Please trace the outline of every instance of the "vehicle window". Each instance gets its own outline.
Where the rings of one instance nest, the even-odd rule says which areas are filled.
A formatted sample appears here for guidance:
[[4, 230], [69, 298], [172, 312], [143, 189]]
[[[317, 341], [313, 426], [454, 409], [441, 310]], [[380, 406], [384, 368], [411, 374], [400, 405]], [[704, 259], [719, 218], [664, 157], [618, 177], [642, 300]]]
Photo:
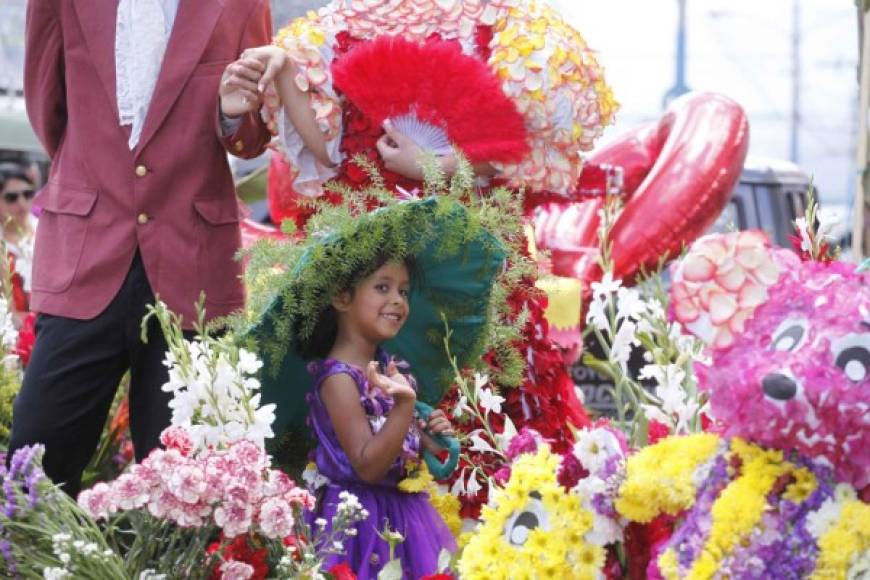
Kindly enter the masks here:
[[742, 204], [742, 200], [738, 198], [732, 198], [715, 221], [706, 232], [707, 234], [714, 233], [725, 233], [746, 228], [745, 219], [742, 219], [740, 208]]

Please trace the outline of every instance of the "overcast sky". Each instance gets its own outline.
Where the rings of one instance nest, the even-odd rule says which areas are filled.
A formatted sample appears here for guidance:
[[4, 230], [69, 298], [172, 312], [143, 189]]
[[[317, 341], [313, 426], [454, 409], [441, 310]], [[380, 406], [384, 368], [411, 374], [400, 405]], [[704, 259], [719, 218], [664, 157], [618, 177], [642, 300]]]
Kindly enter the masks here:
[[[687, 83], [690, 88], [720, 92], [738, 101], [749, 114], [751, 133], [750, 154], [787, 159], [790, 153], [790, 132], [792, 113], [792, 0], [687, 0]], [[814, 177], [826, 202], [844, 202], [851, 199], [854, 188], [858, 45], [856, 9], [852, 0], [800, 0], [800, 98], [799, 165]], [[610, 84], [622, 106], [616, 125], [607, 130], [604, 140], [635, 124], [658, 117], [663, 96], [675, 81], [677, 0], [551, 0], [598, 52]]]

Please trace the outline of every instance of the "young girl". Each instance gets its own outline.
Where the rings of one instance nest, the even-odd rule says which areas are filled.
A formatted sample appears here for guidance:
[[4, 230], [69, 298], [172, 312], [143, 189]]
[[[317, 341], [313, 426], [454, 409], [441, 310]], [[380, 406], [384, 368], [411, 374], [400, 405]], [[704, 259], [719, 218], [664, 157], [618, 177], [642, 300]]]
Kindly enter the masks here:
[[433, 434], [452, 435], [452, 426], [442, 411], [433, 412], [426, 425], [415, 422], [415, 379], [398, 371], [399, 365], [379, 345], [397, 335], [409, 315], [410, 268], [403, 262], [385, 261], [351, 287], [334, 296], [319, 325], [317, 334], [327, 343], [302, 345], [306, 353], [326, 357], [308, 365], [315, 383], [308, 397], [311, 411], [309, 418], [317, 443], [315, 459], [319, 473], [329, 479], [314, 517], [331, 523], [343, 490], [354, 494], [368, 513], [368, 518], [356, 525], [356, 535], [344, 538], [342, 554], [331, 556], [326, 563], [326, 569], [346, 561], [360, 579], [376, 578], [379, 571], [389, 560], [389, 545], [377, 535], [388, 527], [405, 537], [394, 554], [401, 560], [404, 578], [415, 579], [438, 572], [437, 561], [441, 550], [455, 550], [453, 537], [425, 494], [399, 492], [397, 485], [405, 476], [407, 467], [420, 461], [423, 448], [437, 453], [441, 449], [420, 427]]

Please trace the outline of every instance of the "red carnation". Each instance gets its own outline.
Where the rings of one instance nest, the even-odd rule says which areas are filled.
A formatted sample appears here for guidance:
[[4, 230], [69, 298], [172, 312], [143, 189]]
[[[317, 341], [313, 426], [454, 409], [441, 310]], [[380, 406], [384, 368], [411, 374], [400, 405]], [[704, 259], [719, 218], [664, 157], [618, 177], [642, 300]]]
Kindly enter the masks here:
[[[206, 554], [213, 554], [220, 551], [221, 561], [233, 560], [250, 565], [254, 569], [250, 580], [265, 580], [269, 573], [269, 567], [267, 563], [267, 557], [268, 553], [266, 548], [254, 548], [249, 544], [250, 536], [246, 535], [239, 535], [229, 544], [220, 549], [226, 540], [222, 532], [218, 540], [210, 545], [206, 550]], [[209, 580], [220, 580], [221, 575], [218, 564], [212, 574]]]
[[333, 576], [334, 580], [356, 580], [357, 577], [347, 563], [341, 563], [336, 565], [329, 569], [329, 573]]

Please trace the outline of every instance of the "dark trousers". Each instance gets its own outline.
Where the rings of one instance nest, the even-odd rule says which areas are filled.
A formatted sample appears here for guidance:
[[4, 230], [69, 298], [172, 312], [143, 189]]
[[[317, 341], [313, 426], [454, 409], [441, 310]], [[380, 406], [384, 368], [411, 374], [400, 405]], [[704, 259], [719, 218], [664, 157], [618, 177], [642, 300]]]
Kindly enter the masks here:
[[147, 306], [155, 300], [138, 253], [119, 291], [107, 308], [94, 319], [83, 320], [40, 314], [37, 319], [35, 344], [19, 395], [15, 399], [9, 458], [14, 450], [22, 446], [37, 443], [45, 444], [44, 468], [47, 475], [73, 497], [79, 493], [82, 474], [97, 446], [119, 383], [125, 372], [130, 369], [130, 426], [137, 460], [141, 460], [158, 445], [160, 432], [170, 423], [169, 394], [160, 390], [168, 377], [168, 369], [162, 364], [167, 346], [156, 320], [150, 320], [147, 345], [140, 339], [140, 324]]

